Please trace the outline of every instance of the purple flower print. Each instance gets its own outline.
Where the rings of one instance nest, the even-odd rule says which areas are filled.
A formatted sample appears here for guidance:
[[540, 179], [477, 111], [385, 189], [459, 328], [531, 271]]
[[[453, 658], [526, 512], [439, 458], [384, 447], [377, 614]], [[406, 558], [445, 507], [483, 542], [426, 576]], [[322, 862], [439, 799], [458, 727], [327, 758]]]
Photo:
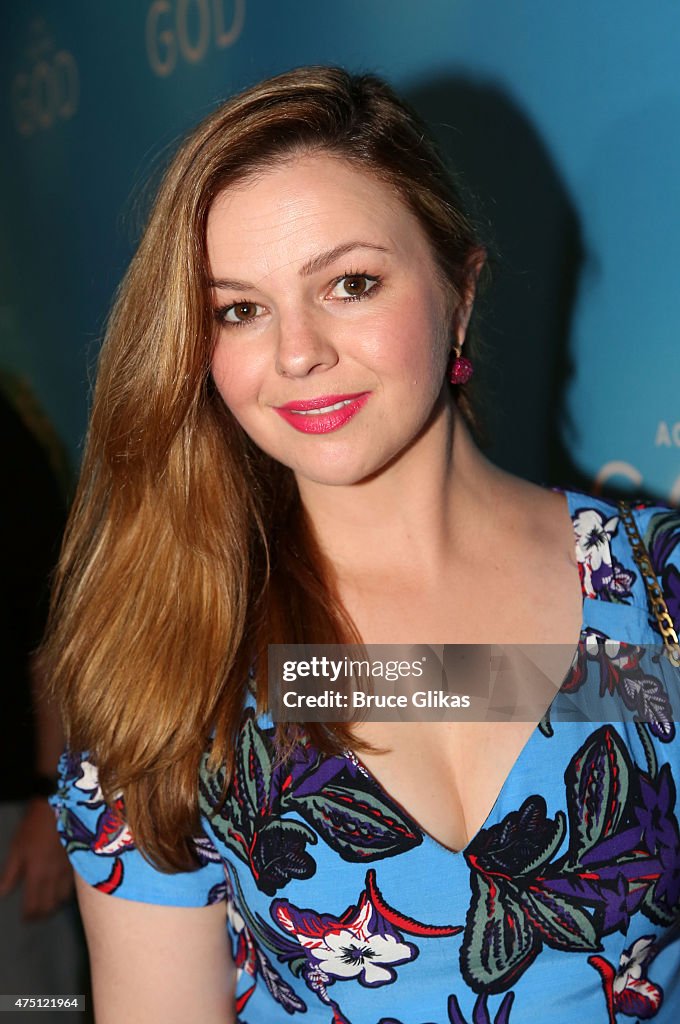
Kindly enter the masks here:
[[309, 911], [300, 911], [287, 901], [279, 900], [273, 911], [274, 917], [285, 930], [292, 934], [306, 951], [312, 965], [332, 980], [348, 980], [355, 978], [365, 987], [375, 987], [393, 982], [397, 976], [394, 968], [416, 958], [418, 950], [414, 944], [402, 941], [400, 933], [379, 915], [364, 891], [359, 903], [350, 916], [346, 914], [341, 918]]
[[612, 561], [612, 580], [609, 587], [610, 593], [622, 599], [631, 597], [632, 587], [635, 581], [636, 575], [632, 570], [627, 569], [614, 557]]
[[671, 565], [666, 568], [663, 574], [662, 583], [665, 598], [670, 616], [674, 623], [680, 623], [680, 572], [676, 566]]
[[669, 847], [662, 847], [659, 852], [659, 859], [662, 870], [654, 891], [655, 897], [666, 902], [669, 907], [677, 907], [680, 896], [680, 851], [677, 846], [675, 848]]
[[[514, 993], [508, 992], [503, 999], [497, 1013], [492, 1022], [487, 1006], [487, 993], [478, 997], [473, 1008], [471, 1024], [509, 1024], [510, 1012], [514, 998]], [[457, 999], [455, 995], [450, 995], [448, 1002], [448, 1013], [450, 1024], [468, 1024], [463, 1016]]]
[[644, 774], [640, 774], [640, 795], [641, 803], [635, 807], [635, 814], [643, 830], [643, 840], [650, 854], [654, 854], [658, 846], [669, 848], [678, 851], [680, 844], [677, 822], [673, 813], [675, 804], [675, 787], [668, 764], [663, 764], [655, 780], [651, 780]]
[[621, 600], [630, 596], [631, 588], [635, 578], [635, 574], [621, 565], [611, 554], [611, 540], [616, 533], [619, 521], [619, 516], [613, 516], [607, 519], [599, 510], [590, 508], [579, 509], [573, 519], [573, 526], [576, 539], [576, 551], [583, 592], [589, 598], [604, 597], [608, 599]]
[[582, 577], [582, 583], [585, 594], [593, 598], [610, 584], [613, 577], [610, 542], [618, 527], [619, 517], [614, 516], [606, 520], [601, 512], [595, 509], [580, 509], [573, 518], [573, 526], [576, 539], [576, 548], [577, 558]]
[[273, 919], [298, 942], [308, 961], [302, 971], [309, 985], [316, 990], [320, 982], [324, 986], [339, 981], [356, 980], [365, 987], [378, 987], [396, 981], [396, 968], [418, 957], [418, 946], [404, 939], [403, 932], [426, 937], [454, 935], [461, 931], [461, 927], [429, 926], [404, 916], [385, 902], [376, 884], [374, 871], [368, 870], [366, 884], [356, 905], [350, 906], [340, 917], [296, 907], [287, 899], [275, 899], [270, 908]]
[[631, 889], [629, 880], [624, 873], [620, 872], [615, 878], [607, 883], [603, 882], [598, 888], [597, 893], [603, 902], [604, 906], [604, 915], [602, 927], [604, 933], [609, 933], [619, 929], [625, 936], [628, 930], [632, 916], [638, 911], [646, 892], [645, 886]]

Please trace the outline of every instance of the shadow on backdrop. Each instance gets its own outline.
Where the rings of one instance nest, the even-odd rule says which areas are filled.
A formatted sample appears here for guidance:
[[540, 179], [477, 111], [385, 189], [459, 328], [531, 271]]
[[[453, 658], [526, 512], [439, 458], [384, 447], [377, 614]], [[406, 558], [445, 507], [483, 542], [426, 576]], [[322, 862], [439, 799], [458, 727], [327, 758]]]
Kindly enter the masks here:
[[583, 259], [582, 235], [576, 211], [548, 151], [529, 121], [509, 96], [495, 86], [453, 76], [440, 78], [411, 89], [406, 97], [430, 126], [446, 161], [462, 175], [464, 193], [490, 253], [492, 277], [477, 323], [482, 342], [478, 382], [479, 404], [491, 443], [488, 455], [505, 469], [536, 482], [588, 489], [591, 483], [573, 462], [563, 438], [578, 436], [579, 425], [568, 421], [566, 397], [573, 370], [569, 348], [571, 320]]

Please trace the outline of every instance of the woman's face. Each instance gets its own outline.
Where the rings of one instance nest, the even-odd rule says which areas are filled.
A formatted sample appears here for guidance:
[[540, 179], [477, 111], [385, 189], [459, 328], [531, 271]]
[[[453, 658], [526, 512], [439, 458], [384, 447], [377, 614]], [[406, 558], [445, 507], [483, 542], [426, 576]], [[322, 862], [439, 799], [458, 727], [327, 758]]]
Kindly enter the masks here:
[[216, 386], [234, 416], [258, 446], [303, 479], [331, 485], [351, 485], [376, 473], [406, 450], [420, 436], [440, 398], [446, 395], [445, 374], [451, 339], [447, 297], [438, 276], [428, 240], [416, 218], [383, 182], [332, 155], [318, 154], [297, 157], [221, 194], [213, 204], [208, 218], [207, 245], [218, 331], [211, 367]]

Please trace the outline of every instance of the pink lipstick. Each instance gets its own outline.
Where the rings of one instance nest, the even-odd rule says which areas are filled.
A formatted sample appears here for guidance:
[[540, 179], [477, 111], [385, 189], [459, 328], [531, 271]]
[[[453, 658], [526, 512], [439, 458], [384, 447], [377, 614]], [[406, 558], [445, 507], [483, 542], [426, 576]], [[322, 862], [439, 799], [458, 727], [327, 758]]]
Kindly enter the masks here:
[[294, 428], [304, 433], [317, 434], [327, 433], [340, 428], [358, 413], [370, 396], [370, 391], [356, 394], [334, 395], [325, 395], [305, 401], [293, 401], [279, 407], [274, 407], [276, 412]]

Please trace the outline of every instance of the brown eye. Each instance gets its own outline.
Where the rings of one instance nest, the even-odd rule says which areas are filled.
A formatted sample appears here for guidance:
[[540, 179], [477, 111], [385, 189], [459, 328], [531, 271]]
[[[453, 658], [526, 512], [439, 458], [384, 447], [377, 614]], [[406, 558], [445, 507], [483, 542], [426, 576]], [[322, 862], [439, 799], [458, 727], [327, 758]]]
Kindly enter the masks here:
[[355, 299], [364, 299], [380, 285], [380, 278], [366, 273], [345, 274], [336, 280], [328, 296], [333, 299], [338, 299], [346, 302]]
[[252, 303], [240, 303], [231, 308], [236, 319], [241, 320], [246, 320], [251, 319], [256, 315], [257, 309], [256, 305]]
[[237, 302], [222, 311], [221, 318], [224, 323], [239, 325], [253, 321], [261, 315], [263, 311], [263, 307], [253, 302]]
[[367, 289], [367, 277], [360, 275], [351, 275], [353, 276], [348, 276], [343, 279], [343, 287], [347, 294], [353, 296], [363, 294]]

